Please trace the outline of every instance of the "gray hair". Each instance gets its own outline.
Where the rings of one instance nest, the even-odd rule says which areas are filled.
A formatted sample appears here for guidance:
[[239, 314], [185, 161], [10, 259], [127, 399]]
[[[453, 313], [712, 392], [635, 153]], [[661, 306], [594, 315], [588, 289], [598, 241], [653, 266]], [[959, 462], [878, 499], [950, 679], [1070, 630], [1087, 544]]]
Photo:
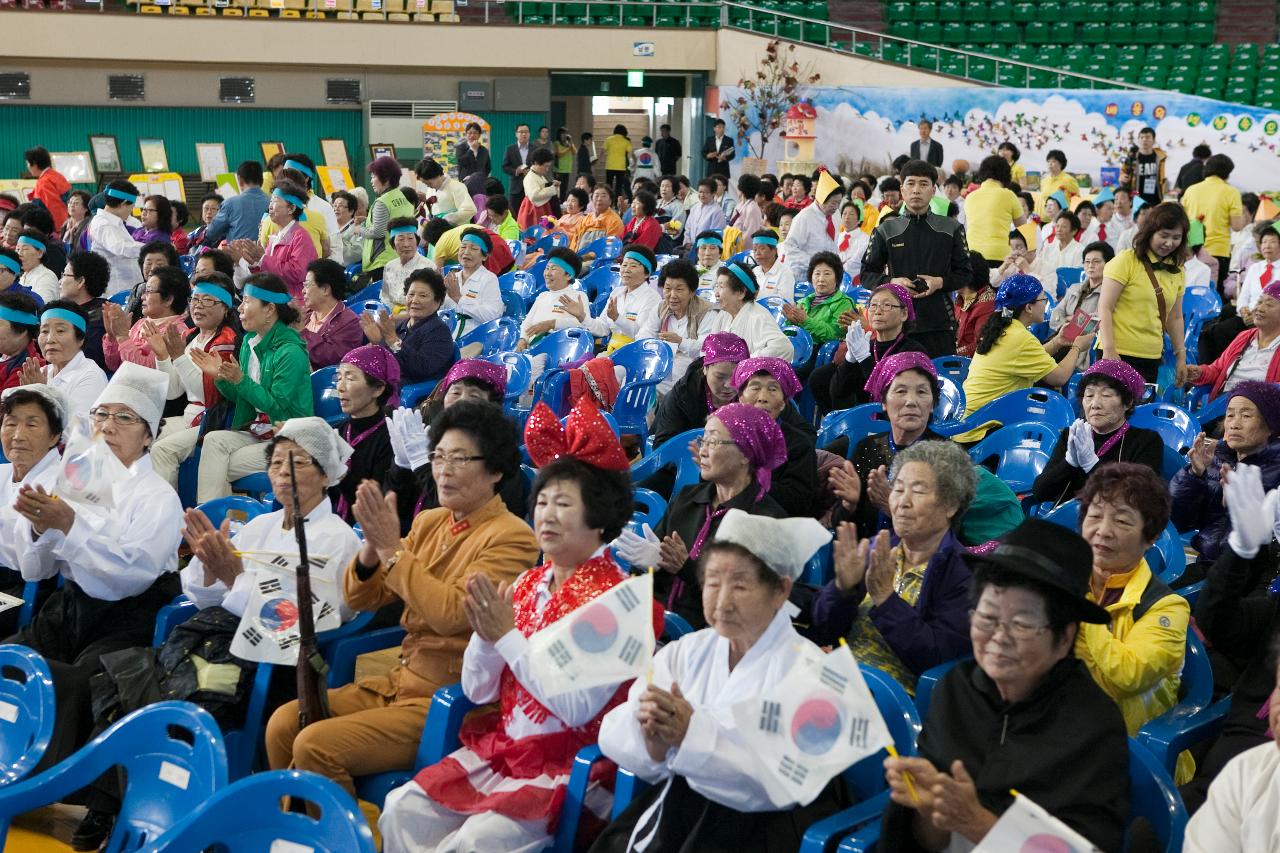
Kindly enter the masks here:
[[936, 479], [938, 498], [944, 504], [957, 506], [952, 521], [953, 525], [962, 517], [976, 496], [977, 474], [967, 453], [952, 441], [937, 441], [927, 440], [918, 442], [895, 454], [889, 474], [889, 481], [893, 481], [903, 466], [911, 462], [920, 462], [930, 467]]

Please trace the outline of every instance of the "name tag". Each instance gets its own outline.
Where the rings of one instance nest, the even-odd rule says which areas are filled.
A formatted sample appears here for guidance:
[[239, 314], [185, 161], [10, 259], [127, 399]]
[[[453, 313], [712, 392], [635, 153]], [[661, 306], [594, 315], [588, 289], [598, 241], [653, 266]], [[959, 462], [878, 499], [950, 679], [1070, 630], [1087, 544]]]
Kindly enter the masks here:
[[474, 298], [478, 297], [478, 290], [474, 289], [468, 289], [464, 295], [464, 298]]
[[630, 321], [634, 321], [638, 318], [638, 313], [629, 311], [625, 315], [626, 319]]
[[900, 249], [905, 247], [905, 242], [898, 243], [890, 243], [891, 248]]

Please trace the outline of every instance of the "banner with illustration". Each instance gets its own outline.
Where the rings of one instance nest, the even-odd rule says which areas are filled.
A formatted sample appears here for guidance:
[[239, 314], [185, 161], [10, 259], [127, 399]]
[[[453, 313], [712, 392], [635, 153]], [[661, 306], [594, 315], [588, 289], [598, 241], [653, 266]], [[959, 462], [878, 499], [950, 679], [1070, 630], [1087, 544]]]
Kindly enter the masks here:
[[[1142, 127], [1155, 127], [1158, 145], [1167, 155], [1166, 175], [1171, 182], [1196, 145], [1206, 143], [1214, 153], [1228, 154], [1236, 165], [1230, 182], [1242, 190], [1263, 191], [1280, 189], [1280, 112], [1164, 91], [1035, 89], [973, 87], [937, 88], [816, 87], [805, 92], [817, 112], [815, 158], [834, 169], [860, 171], [863, 163], [880, 174], [918, 138], [917, 123], [924, 118], [933, 122], [932, 138], [944, 147], [944, 168], [950, 173], [954, 160], [967, 160], [972, 170], [1003, 141], [1012, 141], [1021, 151], [1020, 163], [1029, 173], [1044, 171], [1047, 151], [1060, 148], [1068, 157], [1068, 172], [1089, 174], [1095, 186], [1118, 171]], [[764, 150], [772, 168], [785, 155], [782, 134], [775, 133]], [[738, 87], [721, 87], [721, 100], [731, 102], [746, 94]], [[753, 155], [740, 140], [736, 162]], [[759, 132], [753, 133], [752, 147], [758, 146]]]

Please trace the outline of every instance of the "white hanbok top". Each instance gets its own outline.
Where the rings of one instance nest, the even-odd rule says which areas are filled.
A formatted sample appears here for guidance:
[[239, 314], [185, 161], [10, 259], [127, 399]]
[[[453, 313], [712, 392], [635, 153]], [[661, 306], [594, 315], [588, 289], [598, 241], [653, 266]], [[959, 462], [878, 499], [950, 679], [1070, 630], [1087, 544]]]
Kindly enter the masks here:
[[[636, 717], [640, 698], [646, 690], [645, 680], [636, 679], [625, 702], [605, 715], [598, 741], [604, 755], [650, 783], [668, 782], [676, 775], [683, 777], [694, 791], [721, 805], [743, 812], [771, 811], [790, 808], [798, 802], [786, 792], [747, 744], [735, 722], [731, 707], [761, 695], [783, 681], [801, 658], [804, 646], [810, 643], [795, 631], [785, 608], [780, 610], [762, 635], [731, 671], [729, 667], [729, 641], [711, 628], [699, 630], [663, 647], [654, 657], [652, 684], [668, 691], [675, 682], [694, 710], [680, 748], [670, 750], [660, 763], [651, 759]], [[651, 821], [648, 812], [636, 822], [638, 829]], [[659, 797], [650, 808], [662, 809], [663, 800]]]
[[791, 269], [780, 258], [766, 274], [761, 266], [756, 266], [753, 272], [760, 288], [755, 299], [759, 300], [769, 297], [780, 297], [790, 303], [795, 303], [795, 278]]
[[[481, 265], [471, 275], [459, 281], [460, 297], [456, 302], [447, 294], [443, 307], [453, 309], [459, 314], [468, 318], [467, 323], [459, 322], [455, 331], [455, 337], [461, 336], [466, 331], [476, 326], [503, 316], [505, 309], [497, 276]], [[464, 272], [459, 268], [458, 272], [460, 279]]]
[[408, 263], [402, 262], [398, 256], [384, 264], [380, 298], [383, 303], [393, 308], [404, 305], [407, 280], [410, 274], [421, 269], [436, 269], [436, 264], [416, 251]]
[[46, 364], [42, 370], [50, 387], [56, 388], [62, 392], [68, 401], [68, 420], [79, 418], [87, 423], [88, 413], [107, 385], [108, 381], [105, 373], [97, 363], [87, 358], [82, 351], [74, 356], [60, 372], [54, 373], [55, 368], [53, 364]]
[[[539, 293], [521, 325], [521, 337], [528, 341], [530, 337], [529, 329], [534, 325], [548, 321], [555, 321], [554, 330], [580, 327], [590, 316], [590, 301], [585, 291], [569, 287], [556, 291], [546, 290]], [[580, 322], [577, 318], [562, 307], [560, 299], [566, 295], [581, 305], [585, 312], [584, 321]]]
[[[244, 553], [244, 571], [235, 580], [229, 590], [222, 581], [215, 579], [211, 585], [204, 585], [204, 570], [200, 560], [194, 557], [181, 572], [183, 592], [200, 610], [218, 605], [238, 616], [243, 616], [252, 588], [258, 581], [277, 574], [257, 564], [258, 560], [268, 561], [280, 555], [288, 555], [291, 568], [296, 567], [298, 549], [294, 531], [283, 528], [285, 513], [283, 509], [251, 518], [231, 539], [237, 550]], [[324, 570], [312, 570], [312, 578], [332, 586], [332, 600], [339, 604], [340, 617], [345, 623], [356, 614], [342, 602], [342, 575], [360, 549], [361, 542], [352, 529], [333, 512], [329, 500], [325, 497], [305, 518], [308, 555], [313, 564], [324, 559]], [[312, 589], [317, 596], [326, 600], [330, 598], [322, 589]]]
[[1084, 243], [1074, 240], [1070, 241], [1064, 248], [1056, 238], [1043, 244], [1037, 253], [1031, 272], [1048, 289], [1057, 289], [1057, 269], [1063, 267], [1082, 268]]
[[720, 312], [714, 310], [706, 312], [703, 316], [696, 335], [689, 335], [689, 317], [679, 318], [670, 313], [664, 321], [661, 315], [661, 302], [643, 313], [640, 318], [637, 340], [656, 338], [664, 331], [675, 333], [682, 338], [679, 344], [667, 342], [673, 356], [672, 372], [657, 385], [659, 394], [666, 394], [677, 381], [684, 377], [691, 363], [701, 355], [701, 346], [707, 335], [718, 328], [716, 315]]
[[755, 302], [746, 302], [732, 318], [727, 311], [721, 310], [715, 318], [716, 328], [708, 328], [708, 332], [727, 331], [738, 335], [747, 343], [750, 355], [754, 357], [761, 356], [778, 357], [790, 363], [795, 354], [791, 340], [781, 330], [773, 314], [767, 309]]
[[845, 271], [855, 280], [860, 274], [863, 260], [870, 241], [870, 235], [858, 228], [851, 232], [843, 232], [837, 236], [838, 253]]
[[1268, 284], [1280, 280], [1280, 259], [1270, 263], [1264, 260], [1259, 260], [1249, 265], [1243, 276], [1237, 292], [1236, 303], [1239, 308], [1254, 309], [1263, 291], [1262, 278], [1269, 265], [1271, 269], [1271, 274]]
[[50, 528], [34, 540], [29, 520], [18, 518], [14, 540], [19, 570], [26, 581], [38, 581], [60, 574], [77, 584], [89, 597], [104, 601], [117, 601], [144, 593], [161, 575], [177, 570], [177, 551], [181, 537], [183, 508], [172, 485], [153, 471], [150, 456], [144, 455], [127, 470], [127, 476], [113, 485], [114, 507], [107, 511], [75, 504], [76, 517], [69, 533]]
[[646, 310], [657, 307], [661, 300], [658, 290], [646, 281], [629, 291], [625, 285], [620, 285], [614, 288], [607, 302], [616, 304], [618, 313], [617, 320], [610, 320], [606, 307], [599, 316], [587, 320], [582, 324], [596, 337], [610, 336], [617, 334], [636, 340], [639, 336], [639, 319]]
[[1183, 853], [1249, 853], [1280, 850], [1280, 750], [1275, 742], [1269, 740], [1238, 755], [1227, 763], [1209, 787], [1206, 803], [1191, 817], [1186, 829]]
[[20, 283], [34, 292], [46, 303], [59, 298], [59, 277], [51, 270], [42, 264], [38, 264], [35, 268], [22, 274]]
[[780, 248], [780, 252], [785, 250], [786, 261], [797, 281], [807, 280], [809, 262], [813, 255], [820, 251], [837, 252], [835, 240], [827, 231], [831, 219], [824, 213], [817, 203], [806, 206], [794, 218], [786, 239]]
[[45, 454], [27, 473], [20, 481], [14, 481], [13, 463], [0, 463], [0, 566], [16, 568], [19, 559], [15, 545], [17, 522], [21, 517], [14, 508], [20, 488], [24, 486], [42, 486], [50, 493], [56, 480], [61, 456], [56, 447]]
[[142, 280], [138, 259], [142, 245], [133, 239], [121, 218], [103, 208], [94, 216], [89, 225], [89, 237], [92, 251], [106, 259], [110, 268], [109, 284], [104, 296], [108, 297], [117, 293], [129, 290]]

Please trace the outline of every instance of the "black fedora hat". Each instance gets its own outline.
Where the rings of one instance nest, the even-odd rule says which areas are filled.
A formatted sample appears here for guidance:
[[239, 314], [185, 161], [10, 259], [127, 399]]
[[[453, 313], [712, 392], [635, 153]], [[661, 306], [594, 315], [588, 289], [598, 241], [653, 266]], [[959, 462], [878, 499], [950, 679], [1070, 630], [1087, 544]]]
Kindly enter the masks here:
[[994, 567], [1039, 583], [1061, 593], [1063, 600], [1069, 602], [1076, 618], [1086, 623], [1109, 624], [1110, 617], [1106, 610], [1087, 598], [1092, 570], [1093, 555], [1089, 544], [1073, 530], [1040, 519], [1028, 519], [1016, 528], [992, 551], [981, 554], [964, 554], [965, 561], [975, 570], [982, 565]]

